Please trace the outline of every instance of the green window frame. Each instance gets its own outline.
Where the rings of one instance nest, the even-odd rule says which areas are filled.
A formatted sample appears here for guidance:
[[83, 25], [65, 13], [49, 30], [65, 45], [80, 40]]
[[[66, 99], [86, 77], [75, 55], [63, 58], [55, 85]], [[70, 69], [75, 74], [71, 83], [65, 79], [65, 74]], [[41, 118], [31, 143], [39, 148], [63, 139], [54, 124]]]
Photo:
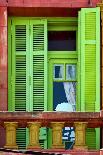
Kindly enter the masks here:
[[[68, 18], [68, 20], [64, 19], [66, 18], [60, 20], [60, 17], [58, 22], [55, 18], [54, 22], [53, 20], [49, 22], [48, 27], [48, 31], [76, 31], [76, 51], [48, 51], [48, 64], [49, 62], [48, 69], [48, 87], [49, 85], [48, 90], [48, 110], [51, 111], [53, 110], [53, 88], [52, 84], [53, 80], [53, 66], [54, 62], [56, 64], [64, 64], [68, 63], [72, 64], [76, 64], [77, 71], [78, 69], [78, 65], [77, 61], [78, 57], [78, 33], [77, 22], [77, 18]], [[78, 94], [76, 94], [76, 104], [79, 103], [78, 100]], [[76, 79], [78, 83], [78, 75], [76, 71], [77, 76]], [[77, 110], [81, 110], [77, 108], [79, 107], [77, 104], [76, 109]], [[76, 87], [76, 92], [79, 93], [77, 92], [78, 86], [76, 86]], [[65, 78], [65, 75], [64, 76]]]
[[[44, 106], [44, 110], [48, 110], [52, 111], [53, 109], [52, 105], [52, 101], [49, 100], [50, 94], [52, 94], [52, 90], [50, 88], [52, 84], [53, 79], [52, 78], [52, 68], [54, 61], [59, 59], [59, 63], [60, 63], [65, 60], [66, 61], [72, 61], [72, 63], [77, 63], [77, 84], [78, 82], [77, 91], [77, 103], [76, 110], [79, 111], [99, 111], [100, 109], [100, 70], [97, 68], [100, 68], [100, 17], [100, 9], [98, 8], [83, 8], [79, 13], [79, 14], [78, 18], [32, 18], [26, 17], [28, 18], [22, 17], [10, 17], [8, 20], [8, 56], [8, 110], [11, 111], [15, 111], [15, 66], [16, 68], [15, 61], [15, 57], [17, 57], [18, 62], [23, 63], [25, 64], [25, 59], [26, 60], [26, 71], [30, 76], [26, 76], [27, 84], [25, 90], [29, 90], [28, 94], [27, 92], [26, 94], [26, 98], [27, 96], [26, 102], [30, 101], [33, 103], [33, 94], [31, 95], [32, 90], [33, 92], [33, 69], [36, 68], [32, 65], [33, 59], [37, 60], [39, 60], [34, 58], [39, 55], [42, 55], [42, 52], [38, 51], [37, 55], [34, 52], [32, 38], [33, 40], [33, 28], [33, 24], [39, 21], [40, 22], [46, 22], [45, 29], [47, 31], [76, 31], [76, 48], [77, 46], [76, 51], [64, 51], [60, 52], [52, 51], [47, 51], [47, 47], [48, 41], [46, 36], [45, 41], [46, 51], [45, 58], [46, 62], [44, 66], [45, 66], [46, 70], [45, 71], [45, 75], [46, 79], [44, 80], [45, 90], [44, 88], [45, 94], [45, 99], [44, 103], [49, 103]], [[31, 39], [26, 38], [26, 50], [31, 50], [31, 54], [28, 52], [24, 54], [23, 52], [14, 54], [13, 51], [15, 51], [15, 43], [13, 39], [13, 34], [15, 30], [13, 26], [16, 22], [20, 24], [21, 23], [25, 24], [27, 28], [26, 32], [27, 34], [31, 34]], [[98, 136], [100, 132], [99, 129], [91, 130], [93, 129], [88, 129], [87, 133], [86, 134], [86, 140], [88, 145], [90, 149], [93, 148], [99, 148], [99, 136]], [[93, 80], [95, 81], [91, 87], [95, 92], [94, 94], [91, 93], [93, 101], [89, 101], [88, 98], [89, 83], [91, 84], [89, 80], [91, 80], [89, 77], [89, 71], [88, 67], [90, 63], [89, 62], [91, 61], [93, 65], [94, 71], [94, 76]], [[32, 111], [33, 107], [32, 108], [33, 104], [29, 106], [27, 103], [24, 109], [25, 109], [29, 111]], [[43, 35], [47, 36], [47, 32]], [[19, 65], [17, 65], [17, 70], [19, 67]], [[34, 41], [34, 45], [36, 42], [38, 41]], [[31, 69], [29, 71], [29, 69], [31, 65]], [[90, 60], [90, 58], [92, 59], [93, 61]], [[24, 66], [22, 69], [24, 69], [25, 65]], [[89, 59], [89, 53], [90, 57]], [[19, 61], [22, 60], [24, 61]], [[89, 135], [91, 134], [92, 136]]]

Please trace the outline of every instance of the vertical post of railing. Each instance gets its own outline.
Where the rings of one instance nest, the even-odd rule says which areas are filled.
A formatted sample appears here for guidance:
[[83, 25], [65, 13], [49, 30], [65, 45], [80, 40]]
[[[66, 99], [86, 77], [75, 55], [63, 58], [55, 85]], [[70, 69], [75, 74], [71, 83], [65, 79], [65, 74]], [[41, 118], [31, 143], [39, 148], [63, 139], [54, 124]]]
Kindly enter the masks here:
[[86, 140], [85, 139], [86, 135], [86, 131], [87, 123], [85, 122], [76, 122], [74, 123], [75, 131], [75, 144], [73, 148], [74, 149], [81, 149], [85, 150], [86, 149], [87, 151]]
[[27, 149], [40, 149], [41, 147], [39, 143], [39, 133], [41, 125], [41, 122], [28, 122], [29, 134], [29, 146], [28, 144]]
[[51, 122], [50, 125], [52, 129], [52, 149], [64, 149], [64, 146], [62, 142], [62, 129], [64, 126], [64, 122]]
[[18, 123], [16, 122], [4, 122], [4, 126], [6, 130], [6, 143], [4, 147], [4, 148], [13, 149], [18, 149], [18, 147], [16, 143], [16, 128], [18, 127]]

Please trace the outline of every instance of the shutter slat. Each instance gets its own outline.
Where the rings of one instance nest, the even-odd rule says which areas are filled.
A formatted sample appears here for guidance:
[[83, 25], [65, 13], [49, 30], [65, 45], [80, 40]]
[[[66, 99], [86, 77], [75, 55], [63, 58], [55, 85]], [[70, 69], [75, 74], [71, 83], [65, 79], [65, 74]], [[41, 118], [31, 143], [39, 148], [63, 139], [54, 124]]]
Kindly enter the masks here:
[[18, 128], [16, 134], [16, 138], [17, 136], [16, 141], [16, 142], [19, 147], [19, 149], [25, 149], [26, 147], [26, 128]]
[[35, 52], [39, 51], [43, 51], [44, 49], [44, 24], [35, 24], [37, 25], [33, 25], [33, 51], [37, 51]]
[[21, 51], [26, 51], [26, 25], [16, 25], [15, 28], [15, 37], [16, 47], [15, 45], [16, 51], [20, 52]]
[[33, 111], [44, 111], [44, 56], [42, 55], [38, 56], [34, 55], [33, 58]]
[[19, 55], [21, 56], [17, 55], [16, 58], [16, 72], [15, 87], [15, 111], [26, 111], [26, 56], [22, 55], [24, 56]]

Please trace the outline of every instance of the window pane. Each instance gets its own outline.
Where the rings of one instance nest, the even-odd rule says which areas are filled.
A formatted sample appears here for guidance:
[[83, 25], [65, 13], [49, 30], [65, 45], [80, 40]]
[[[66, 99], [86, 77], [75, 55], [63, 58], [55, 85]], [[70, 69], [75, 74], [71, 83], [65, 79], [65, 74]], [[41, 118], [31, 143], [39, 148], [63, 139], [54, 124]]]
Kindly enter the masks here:
[[76, 103], [76, 82], [53, 82], [53, 110], [56, 111], [75, 111]]
[[76, 51], [76, 31], [48, 31], [48, 51]]
[[66, 80], [76, 80], [76, 65], [66, 65]]
[[56, 65], [55, 63], [54, 68], [54, 80], [58, 79], [62, 80], [63, 78], [64, 68], [63, 70], [63, 65], [58, 65], [60, 64]]
[[[76, 82], [53, 82], [53, 110], [56, 111], [63, 111], [72, 112], [76, 110]], [[75, 139], [75, 135], [74, 128], [72, 127], [65, 127], [64, 129], [63, 127], [62, 138], [66, 145], [66, 147], [65, 145], [66, 149], [71, 149], [73, 146]]]

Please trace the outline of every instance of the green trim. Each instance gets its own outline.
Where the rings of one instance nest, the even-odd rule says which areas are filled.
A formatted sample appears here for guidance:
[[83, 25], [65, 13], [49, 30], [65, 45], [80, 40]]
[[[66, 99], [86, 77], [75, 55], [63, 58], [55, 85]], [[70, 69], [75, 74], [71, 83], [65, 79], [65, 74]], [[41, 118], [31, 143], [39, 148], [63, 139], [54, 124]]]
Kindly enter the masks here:
[[96, 112], [100, 111], [100, 8], [96, 8], [96, 52], [97, 50], [96, 55], [96, 100], [95, 107], [95, 111], [98, 111]]
[[29, 55], [29, 64], [30, 62], [29, 66], [30, 64], [29, 73], [29, 78], [30, 82], [29, 82], [30, 96], [30, 102], [29, 100], [30, 104], [30, 111], [33, 111], [33, 21], [30, 21], [29, 24], [30, 24], [29, 27], [29, 32], [30, 38], [29, 42], [30, 46], [29, 45], [30, 50]]
[[58, 52], [60, 51], [56, 52], [58, 51], [48, 51], [48, 60], [53, 59], [58, 59], [56, 58], [63, 59], [61, 58], [68, 59], [72, 58], [77, 59], [78, 58], [78, 54], [77, 51], [74, 51], [70, 52], [72, 51], [65, 52], [67, 51], [62, 52], [64, 51]]
[[96, 134], [96, 150], [99, 150], [100, 148], [100, 128], [95, 128]]
[[12, 73], [11, 64], [11, 58], [12, 60], [11, 55], [12, 44], [10, 43], [12, 43], [11, 40], [11, 34], [12, 36], [11, 32], [12, 34], [11, 29], [11, 25], [12, 27], [11, 23], [11, 19], [8, 19], [8, 65], [9, 63], [8, 68], [8, 111], [11, 111], [12, 109], [12, 98], [11, 100], [12, 96], [11, 97], [12, 93], [11, 95], [12, 87], [12, 80], [11, 71]]
[[28, 103], [32, 103], [30, 101], [30, 96], [31, 94], [29, 84], [30, 86], [30, 78], [29, 73], [30, 75], [29, 71], [31, 67], [30, 68], [29, 59], [29, 51], [30, 47], [29, 42], [29, 21], [26, 21], [25, 25], [26, 23], [26, 111], [30, 111], [30, 104]]
[[47, 56], [47, 47], [48, 43], [47, 36], [47, 20], [43, 20], [44, 22], [44, 111], [47, 111], [47, 92], [48, 80], [47, 75], [48, 77], [48, 72], [47, 59], [48, 59]]
[[47, 110], [49, 111], [53, 111], [53, 95], [52, 97], [53, 92], [52, 85], [53, 79], [52, 68], [53, 70], [52, 66], [53, 67], [51, 62], [52, 58], [49, 62], [49, 66], [47, 67], [49, 67], [48, 71], [49, 69], [48, 76], [48, 105], [46, 106], [48, 106]]
[[77, 26], [71, 26], [73, 27], [69, 26], [60, 26], [56, 25], [54, 26], [50, 25], [52, 26], [48, 26], [48, 31], [76, 31], [77, 30]]
[[80, 16], [80, 12], [79, 11], [78, 20], [78, 58], [77, 69], [78, 67], [77, 77], [78, 81], [77, 79], [78, 83], [77, 94], [78, 92], [77, 99], [77, 103], [78, 103], [76, 107], [76, 111], [81, 111], [81, 88], [80, 90], [81, 86], [80, 88], [81, 82], [81, 75], [80, 77], [81, 73], [81, 69], [80, 71], [81, 67], [80, 65], [81, 57], [81, 49], [80, 45], [81, 39], [80, 40], [81, 36], [81, 32], [80, 34], [81, 26], [81, 21], [79, 20], [81, 20]]
[[80, 25], [81, 29], [80, 32], [81, 30], [80, 34], [81, 38], [80, 36], [81, 40], [81, 111], [85, 111], [85, 94], [84, 96], [85, 92], [85, 43], [84, 45], [85, 38], [85, 34], [84, 36], [85, 32], [85, 16], [84, 11], [83, 13], [81, 9], [80, 17], [81, 17], [80, 21], [81, 27]]
[[15, 51], [15, 26], [13, 21], [12, 20], [13, 25], [12, 23], [12, 35], [13, 33], [12, 38], [12, 65], [13, 63], [12, 68], [12, 111], [15, 111], [15, 67], [16, 69], [15, 60], [16, 56]]

